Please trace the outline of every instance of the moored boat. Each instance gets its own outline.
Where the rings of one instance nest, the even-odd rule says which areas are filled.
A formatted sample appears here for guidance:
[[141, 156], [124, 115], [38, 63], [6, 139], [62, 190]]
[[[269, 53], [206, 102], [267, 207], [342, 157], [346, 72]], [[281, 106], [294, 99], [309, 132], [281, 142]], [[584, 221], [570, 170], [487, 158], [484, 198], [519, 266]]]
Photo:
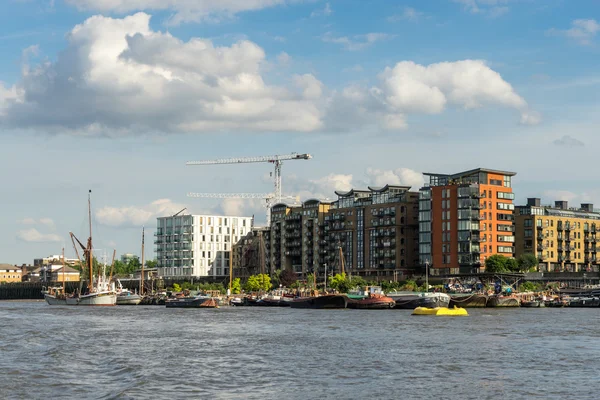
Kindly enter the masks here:
[[518, 298], [514, 296], [494, 295], [488, 298], [486, 305], [486, 307], [520, 307], [520, 302]]
[[75, 294], [66, 298], [66, 304], [69, 305], [96, 306], [115, 306], [117, 297], [115, 291], [106, 290], [104, 291], [98, 291], [81, 295]]
[[118, 305], [138, 305], [142, 301], [142, 297], [138, 294], [134, 293], [127, 289], [122, 289], [119, 293], [118, 291], [116, 303]]
[[569, 302], [568, 307], [575, 307], [579, 308], [590, 307], [599, 307], [600, 305], [600, 298], [596, 297], [572, 297]]
[[486, 306], [488, 300], [488, 296], [483, 294], [471, 293], [461, 293], [459, 294], [451, 294], [450, 297], [449, 307], [453, 307], [455, 306], [467, 308], [482, 308]]
[[544, 302], [537, 300], [530, 300], [528, 301], [521, 301], [520, 305], [521, 307], [530, 308], [536, 308], [543, 307]]
[[66, 305], [66, 296], [62, 287], [52, 287], [42, 291], [45, 301], [50, 305]]
[[427, 307], [431, 308], [440, 307], [448, 307], [451, 299], [450, 296], [444, 293], [434, 292], [420, 292], [398, 291], [386, 293], [386, 296], [395, 300], [395, 309], [414, 309], [417, 307]]
[[339, 295], [329, 295], [310, 297], [303, 297], [294, 299], [290, 304], [291, 308], [300, 308], [323, 309], [342, 309], [347, 308], [348, 302], [348, 297], [345, 295]]
[[180, 297], [167, 299], [165, 302], [165, 306], [168, 308], [198, 308], [206, 301], [211, 298], [208, 296], [203, 296], [199, 296], [189, 297]]
[[348, 299], [347, 304], [347, 308], [358, 309], [390, 309], [395, 307], [396, 301], [393, 299], [384, 295], [375, 293], [370, 293], [367, 297], [360, 299]]

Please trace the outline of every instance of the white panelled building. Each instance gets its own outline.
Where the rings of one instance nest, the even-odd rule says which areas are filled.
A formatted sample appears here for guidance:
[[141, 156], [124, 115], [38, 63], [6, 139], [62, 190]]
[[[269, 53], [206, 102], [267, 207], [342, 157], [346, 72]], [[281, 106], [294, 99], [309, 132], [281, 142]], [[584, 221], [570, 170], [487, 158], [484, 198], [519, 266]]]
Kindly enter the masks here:
[[232, 245], [251, 230], [253, 218], [249, 217], [215, 216], [209, 215], [181, 215], [179, 216], [163, 217], [157, 218], [157, 229], [155, 234], [156, 256], [158, 264], [158, 275], [165, 277], [184, 277], [188, 276], [199, 277], [216, 277], [229, 275], [229, 258]]

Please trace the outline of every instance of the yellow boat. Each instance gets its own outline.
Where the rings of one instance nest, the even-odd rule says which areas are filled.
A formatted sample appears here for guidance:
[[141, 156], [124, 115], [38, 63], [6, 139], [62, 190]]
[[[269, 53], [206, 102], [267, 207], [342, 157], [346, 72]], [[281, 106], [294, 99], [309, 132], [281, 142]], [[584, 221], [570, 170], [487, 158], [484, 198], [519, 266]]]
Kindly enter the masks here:
[[468, 313], [466, 309], [453, 306], [455, 307], [450, 309], [446, 307], [438, 307], [434, 308], [420, 307], [415, 308], [412, 315], [424, 315], [447, 316], [468, 316]]

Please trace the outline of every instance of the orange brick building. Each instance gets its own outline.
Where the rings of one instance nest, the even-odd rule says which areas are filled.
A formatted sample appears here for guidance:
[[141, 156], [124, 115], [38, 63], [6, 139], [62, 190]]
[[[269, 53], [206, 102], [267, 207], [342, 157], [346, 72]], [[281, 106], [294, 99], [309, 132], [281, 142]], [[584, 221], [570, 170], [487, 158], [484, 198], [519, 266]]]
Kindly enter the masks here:
[[479, 168], [451, 175], [428, 173], [424, 173], [430, 180], [420, 191], [419, 210], [419, 252], [421, 266], [429, 265], [431, 275], [439, 275], [483, 272], [486, 258], [495, 254], [514, 257], [514, 197], [511, 186], [511, 178], [517, 173]]

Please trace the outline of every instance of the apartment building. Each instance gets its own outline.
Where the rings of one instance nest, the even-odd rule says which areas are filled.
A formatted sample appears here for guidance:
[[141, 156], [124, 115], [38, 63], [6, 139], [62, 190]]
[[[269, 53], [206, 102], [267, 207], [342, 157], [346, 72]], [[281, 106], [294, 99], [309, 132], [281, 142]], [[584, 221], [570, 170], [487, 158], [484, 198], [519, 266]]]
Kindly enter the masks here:
[[224, 277], [229, 275], [229, 259], [233, 244], [237, 242], [251, 230], [254, 218], [248, 217], [221, 216], [211, 215], [179, 215], [157, 218], [157, 229], [155, 233], [156, 257], [158, 264], [158, 275], [165, 277]]
[[[365, 277], [369, 279], [402, 279], [403, 275], [418, 266], [418, 210], [419, 192], [410, 192], [410, 186], [396, 186], [388, 185], [382, 188], [374, 188], [370, 187], [366, 190], [352, 190], [345, 192], [336, 191], [337, 198], [325, 219], [325, 238], [323, 242], [328, 268], [336, 272], [341, 272], [340, 248], [343, 255], [346, 273]], [[324, 274], [325, 264], [320, 272]]]
[[486, 258], [495, 254], [511, 257], [515, 255], [514, 240], [514, 209], [511, 179], [517, 173], [505, 171], [479, 168], [453, 174], [424, 173], [429, 179], [429, 183], [420, 189], [419, 212], [419, 242], [420, 264], [429, 266], [430, 274], [437, 275], [484, 272]]
[[274, 205], [271, 210], [270, 240], [267, 245], [269, 273], [273, 273], [277, 269], [291, 269], [302, 276], [316, 271], [326, 260], [321, 247], [325, 239], [325, 218], [331, 207], [331, 202], [317, 199], [309, 199], [299, 205], [289, 205], [282, 203]]
[[598, 271], [597, 240], [596, 234], [600, 231], [600, 213], [593, 211], [593, 204], [586, 203], [577, 208], [568, 208], [568, 201], [555, 201], [554, 206], [541, 204], [541, 198], [529, 198], [526, 205], [515, 207], [515, 244], [517, 256], [523, 254], [531, 253], [536, 255], [539, 261], [538, 270], [542, 272], [563, 272]]

